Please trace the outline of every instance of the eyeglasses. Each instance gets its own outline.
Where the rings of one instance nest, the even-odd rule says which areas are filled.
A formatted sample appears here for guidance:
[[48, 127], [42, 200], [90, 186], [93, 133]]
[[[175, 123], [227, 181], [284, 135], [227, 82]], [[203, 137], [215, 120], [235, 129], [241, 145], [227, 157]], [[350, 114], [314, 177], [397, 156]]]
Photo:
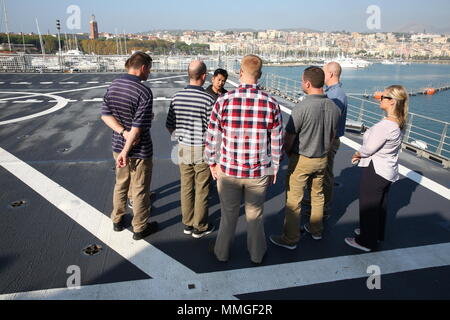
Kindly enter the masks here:
[[381, 99], [382, 102], [384, 99], [393, 100], [394, 98], [382, 95], [380, 99]]

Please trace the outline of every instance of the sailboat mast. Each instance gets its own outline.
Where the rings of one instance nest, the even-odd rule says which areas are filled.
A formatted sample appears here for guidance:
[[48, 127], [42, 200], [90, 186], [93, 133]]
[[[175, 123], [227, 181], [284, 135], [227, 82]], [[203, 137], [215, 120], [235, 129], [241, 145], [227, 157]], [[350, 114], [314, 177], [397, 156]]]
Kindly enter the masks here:
[[12, 49], [11, 45], [9, 32], [8, 25], [7, 11], [6, 6], [5, 0], [3, 0], [3, 5], [5, 20], [5, 25], [7, 37], [9, 48], [10, 51], [12, 51]]
[[39, 27], [38, 20], [36, 17], [36, 23], [39, 36], [40, 41], [41, 49], [43, 56], [45, 56], [45, 50], [43, 41], [41, 33]]
[[123, 30], [124, 38], [125, 55], [127, 55], [127, 40], [125, 30]]

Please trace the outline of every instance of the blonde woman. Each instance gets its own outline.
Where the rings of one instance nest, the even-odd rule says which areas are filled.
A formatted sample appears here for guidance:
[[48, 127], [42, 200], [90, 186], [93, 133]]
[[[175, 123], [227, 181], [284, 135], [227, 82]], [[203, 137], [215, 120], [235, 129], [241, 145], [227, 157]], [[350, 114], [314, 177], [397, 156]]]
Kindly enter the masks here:
[[360, 189], [360, 228], [355, 230], [356, 237], [344, 239], [347, 244], [362, 251], [369, 252], [376, 249], [378, 241], [384, 240], [388, 194], [391, 184], [399, 179], [398, 168], [398, 156], [401, 146], [403, 136], [402, 131], [406, 125], [408, 110], [408, 94], [402, 86], [395, 85], [386, 88], [381, 97], [380, 108], [386, 113], [386, 117], [376, 124], [365, 133], [362, 148], [352, 156], [352, 163], [358, 163], [362, 170]]

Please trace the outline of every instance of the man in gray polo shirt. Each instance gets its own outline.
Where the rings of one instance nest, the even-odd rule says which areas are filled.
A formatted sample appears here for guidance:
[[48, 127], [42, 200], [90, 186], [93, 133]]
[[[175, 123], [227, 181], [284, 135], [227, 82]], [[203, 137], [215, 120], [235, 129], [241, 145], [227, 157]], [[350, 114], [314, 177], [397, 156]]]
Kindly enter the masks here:
[[325, 171], [327, 166], [327, 155], [335, 138], [340, 116], [340, 111], [334, 102], [326, 97], [323, 90], [325, 74], [320, 67], [309, 67], [304, 72], [302, 78], [302, 89], [308, 95], [293, 110], [286, 128], [284, 148], [289, 157], [289, 161], [287, 181], [287, 195], [283, 233], [281, 236], [271, 235], [270, 240], [274, 244], [291, 250], [295, 249], [300, 238], [300, 231], [299, 226], [301, 209], [300, 205], [308, 179], [312, 180], [311, 196], [312, 208], [311, 216], [309, 225], [305, 225], [305, 229], [314, 239], [318, 240], [322, 239], [324, 204], [323, 184]]

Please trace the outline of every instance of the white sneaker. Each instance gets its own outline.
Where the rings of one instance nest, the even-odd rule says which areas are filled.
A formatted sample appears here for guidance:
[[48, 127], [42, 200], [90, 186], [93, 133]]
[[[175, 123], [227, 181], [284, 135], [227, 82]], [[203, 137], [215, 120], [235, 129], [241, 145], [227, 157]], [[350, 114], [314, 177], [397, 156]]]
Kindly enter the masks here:
[[366, 252], [370, 252], [372, 250], [370, 249], [360, 245], [356, 242], [355, 238], [345, 238], [345, 243], [350, 246], [352, 247]]

